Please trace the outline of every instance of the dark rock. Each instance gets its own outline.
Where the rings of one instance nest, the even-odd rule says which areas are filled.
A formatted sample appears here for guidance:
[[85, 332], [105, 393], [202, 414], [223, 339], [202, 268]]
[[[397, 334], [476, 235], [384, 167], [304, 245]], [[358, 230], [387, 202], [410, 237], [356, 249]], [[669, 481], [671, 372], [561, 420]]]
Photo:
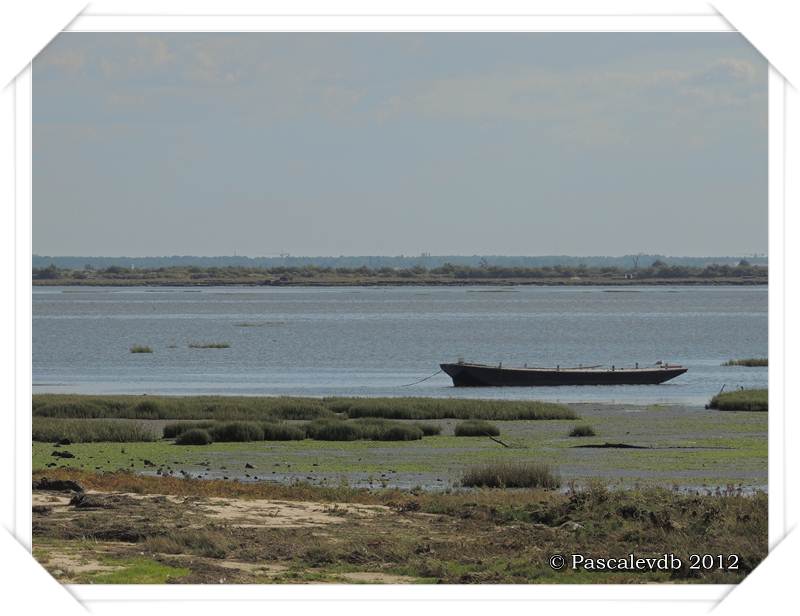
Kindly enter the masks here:
[[49, 515], [52, 511], [52, 507], [45, 505], [33, 505], [32, 508], [32, 513], [42, 515]]
[[248, 463], [246, 463], [245, 466], [246, 469], [253, 469], [255, 468], [252, 464]]
[[58, 441], [59, 446], [60, 445], [70, 445], [73, 443], [67, 438], [63, 438]]
[[65, 458], [74, 458], [75, 456], [71, 452], [67, 451], [53, 451], [50, 455], [54, 457]]
[[83, 492], [83, 488], [76, 482], [69, 480], [51, 480], [45, 477], [32, 482], [32, 490], [66, 491]]
[[156, 465], [151, 461], [147, 459], [144, 459], [143, 462], [144, 466], [149, 467], [155, 467]]

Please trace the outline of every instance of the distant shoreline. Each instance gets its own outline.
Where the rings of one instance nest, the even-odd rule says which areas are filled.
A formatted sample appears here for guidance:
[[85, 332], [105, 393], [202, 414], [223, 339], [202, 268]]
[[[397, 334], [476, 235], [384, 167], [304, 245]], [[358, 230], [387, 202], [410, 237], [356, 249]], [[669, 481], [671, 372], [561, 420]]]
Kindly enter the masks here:
[[756, 279], [726, 278], [700, 279], [674, 279], [670, 278], [656, 279], [567, 279], [496, 279], [436, 280], [383, 279], [379, 280], [325, 279], [277, 281], [270, 280], [226, 279], [196, 280], [174, 279], [141, 280], [137, 279], [102, 279], [80, 280], [73, 279], [51, 280], [32, 280], [33, 286], [108, 287], [215, 287], [219, 286], [236, 287], [400, 287], [404, 286], [429, 287], [491, 286], [495, 287], [536, 286], [556, 287], [565, 286], [613, 286], [622, 287], [645, 286], [768, 286], [767, 276]]

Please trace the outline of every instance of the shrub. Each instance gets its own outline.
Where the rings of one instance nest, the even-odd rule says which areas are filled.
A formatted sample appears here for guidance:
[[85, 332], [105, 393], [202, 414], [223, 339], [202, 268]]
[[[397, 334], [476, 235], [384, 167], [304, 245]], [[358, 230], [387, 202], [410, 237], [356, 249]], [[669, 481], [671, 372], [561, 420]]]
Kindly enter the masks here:
[[197, 428], [193, 428], [179, 434], [175, 440], [175, 444], [180, 445], [206, 445], [212, 443], [212, 437], [207, 430]]
[[718, 394], [711, 399], [708, 408], [716, 409], [724, 411], [768, 411], [768, 389], [746, 389], [742, 390]]
[[513, 488], [541, 488], [554, 489], [560, 487], [560, 480], [548, 465], [537, 463], [521, 463], [499, 462], [485, 464], [468, 469], [462, 477], [461, 484], [466, 487]]
[[588, 425], [576, 425], [569, 433], [569, 437], [586, 437], [595, 436], [596, 434], [592, 427]]
[[306, 432], [302, 427], [278, 423], [266, 423], [261, 425], [263, 432], [263, 440], [268, 441], [281, 441], [302, 440], [306, 438]]
[[226, 342], [216, 342], [206, 343], [194, 342], [188, 344], [189, 348], [198, 349], [223, 349], [228, 348], [232, 345]]
[[485, 436], [499, 436], [500, 432], [498, 427], [488, 422], [479, 420], [469, 420], [458, 423], [455, 427], [455, 436], [462, 437]]
[[140, 345], [135, 345], [131, 347], [130, 348], [130, 352], [133, 353], [153, 353], [152, 347]]
[[261, 426], [252, 422], [227, 422], [213, 425], [209, 431], [214, 441], [219, 442], [247, 442], [264, 440], [264, 432]]

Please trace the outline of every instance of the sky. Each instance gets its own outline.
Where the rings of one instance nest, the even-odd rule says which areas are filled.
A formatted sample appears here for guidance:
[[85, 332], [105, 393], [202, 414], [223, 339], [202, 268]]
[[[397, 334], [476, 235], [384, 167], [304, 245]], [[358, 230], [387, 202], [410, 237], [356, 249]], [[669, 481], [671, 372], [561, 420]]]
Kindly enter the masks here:
[[198, 255], [398, 255], [402, 254], [619, 255], [643, 252], [678, 256], [743, 255], [767, 252], [767, 62], [743, 37], [734, 33], [62, 33], [33, 61], [33, 251], [42, 255], [125, 256]]

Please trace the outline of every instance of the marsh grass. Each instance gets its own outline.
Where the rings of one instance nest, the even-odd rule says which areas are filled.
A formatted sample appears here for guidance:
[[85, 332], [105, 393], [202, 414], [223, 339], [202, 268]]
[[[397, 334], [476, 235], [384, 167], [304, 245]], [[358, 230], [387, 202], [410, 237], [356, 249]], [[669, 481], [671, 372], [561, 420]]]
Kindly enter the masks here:
[[322, 401], [331, 411], [346, 414], [349, 418], [368, 417], [379, 417], [389, 419], [411, 419], [415, 420], [438, 419], [536, 420], [553, 419], [577, 419], [575, 412], [567, 406], [555, 403], [531, 401], [473, 400], [403, 397], [405, 398], [326, 398]]
[[304, 428], [300, 426], [296, 426], [282, 423], [270, 422], [261, 424], [263, 432], [263, 440], [268, 441], [289, 441], [302, 440], [306, 438], [306, 432]]
[[179, 422], [166, 424], [163, 429], [162, 434], [163, 438], [168, 439], [175, 438], [187, 431], [194, 429], [201, 429], [206, 430], [213, 426], [216, 422], [212, 421], [208, 421], [190, 422], [186, 421], [184, 422]]
[[370, 440], [387, 441], [401, 441], [418, 440], [423, 437], [423, 430], [415, 425], [408, 425], [386, 420], [371, 418], [357, 420], [325, 419], [312, 421], [305, 425], [305, 430], [308, 437], [316, 440], [335, 441]]
[[539, 488], [554, 489], [559, 487], [561, 482], [556, 473], [546, 464], [532, 463], [495, 462], [473, 467], [467, 470], [462, 477], [461, 484], [466, 487], [507, 488]]
[[768, 411], [768, 389], [743, 389], [745, 390], [732, 391], [719, 394], [713, 397], [709, 403], [708, 408], [724, 411], [760, 411], [764, 412]]
[[594, 430], [591, 426], [587, 425], [577, 425], [569, 432], [568, 436], [573, 437], [589, 437], [597, 435]]
[[223, 349], [230, 348], [230, 343], [224, 342], [212, 342], [208, 343], [200, 342], [193, 342], [188, 344], [188, 347], [194, 349]]
[[768, 358], [747, 358], [745, 359], [733, 359], [725, 362], [721, 365], [726, 366], [733, 366], [756, 367], [764, 367], [768, 366]]
[[210, 434], [207, 430], [198, 428], [193, 428], [179, 433], [175, 440], [175, 445], [207, 445], [213, 442], [212, 436]]
[[38, 394], [33, 396], [33, 415], [38, 416], [74, 418], [181, 419], [201, 420], [205, 419], [262, 421], [277, 420], [308, 420], [339, 417], [423, 420], [444, 419], [529, 420], [562, 419], [577, 419], [576, 413], [567, 406], [548, 402], [414, 398], [330, 398], [219, 396], [115, 396], [60, 394]]
[[130, 348], [130, 353], [137, 353], [135, 354], [144, 353], [153, 353], [152, 347], [141, 345], [135, 345]]
[[500, 431], [498, 427], [488, 422], [479, 420], [468, 420], [458, 423], [455, 427], [454, 432], [455, 436], [460, 437], [495, 436], [500, 436]]
[[286, 419], [307, 420], [323, 417], [334, 417], [334, 413], [324, 406], [320, 399], [294, 397], [200, 396], [175, 397], [165, 396], [91, 396], [67, 394], [38, 394], [33, 396], [32, 409], [34, 417], [91, 418], [221, 420], [227, 421], [240, 420], [263, 421]]
[[157, 436], [152, 429], [135, 421], [100, 420], [60, 419], [34, 417], [32, 424], [32, 440], [42, 442], [56, 442], [66, 439], [74, 443], [89, 442], [149, 442], [157, 440]]
[[247, 442], [264, 440], [264, 431], [260, 424], [252, 422], [226, 422], [213, 425], [209, 430], [210, 435], [215, 442]]
[[436, 424], [419, 422], [415, 422], [414, 425], [419, 428], [422, 432], [424, 436], [436, 436], [442, 433], [442, 427]]

